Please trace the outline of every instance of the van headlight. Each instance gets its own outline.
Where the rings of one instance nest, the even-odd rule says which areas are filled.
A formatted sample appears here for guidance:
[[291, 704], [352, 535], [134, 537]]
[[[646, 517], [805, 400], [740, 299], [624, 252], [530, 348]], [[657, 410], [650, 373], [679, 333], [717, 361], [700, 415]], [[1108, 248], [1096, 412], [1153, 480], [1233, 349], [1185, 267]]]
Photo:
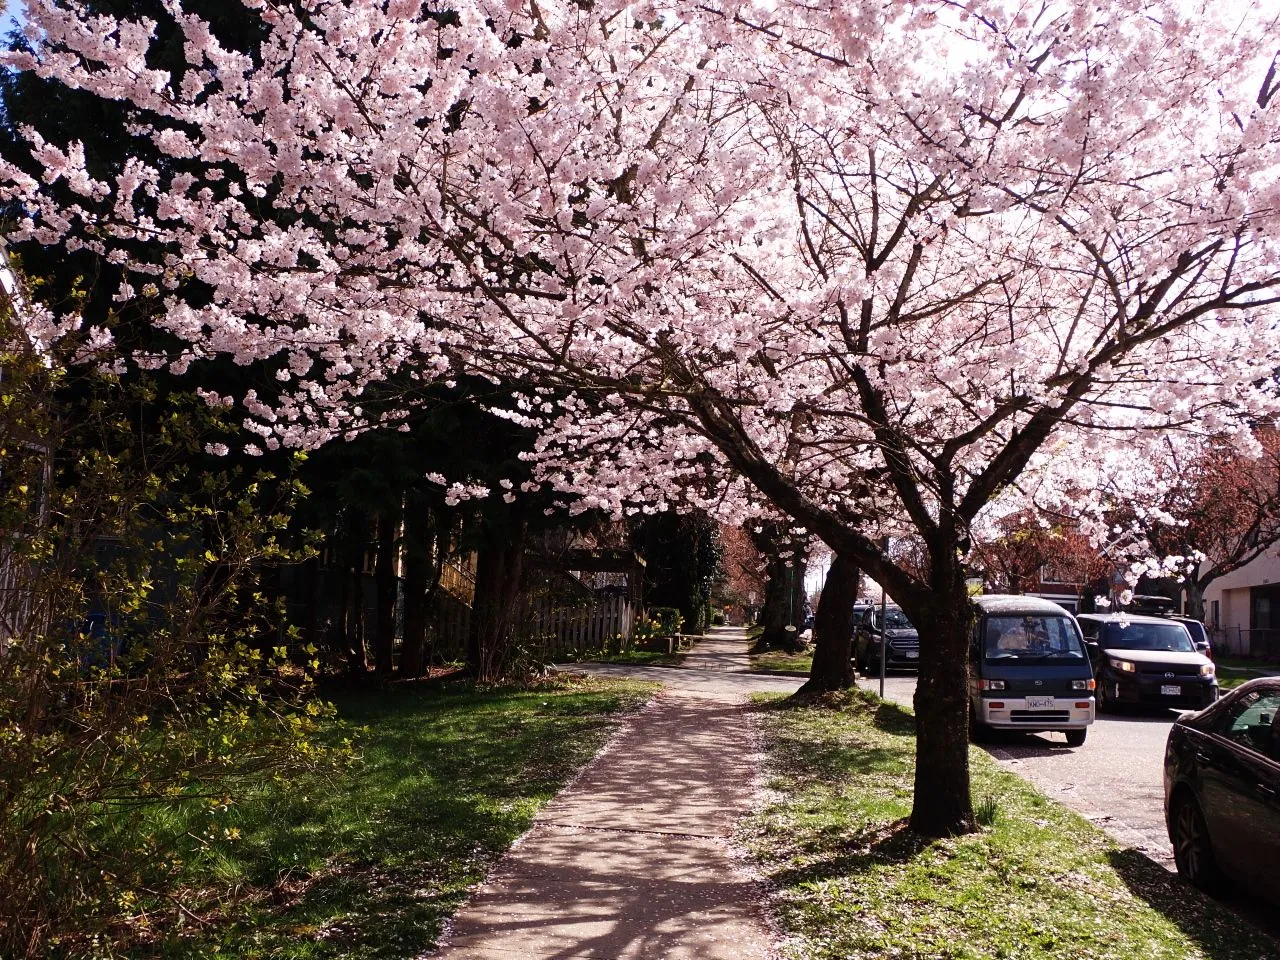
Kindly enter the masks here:
[[982, 690], [1006, 690], [1006, 681], [1002, 679], [983, 679], [979, 682]]
[[1215, 672], [1215, 665], [1212, 663], [1206, 663], [1200, 667], [1200, 676], [1214, 676]]
[[1136, 665], [1132, 662], [1125, 660], [1114, 658], [1108, 658], [1108, 663], [1112, 668], [1123, 672], [1132, 673], [1136, 672]]
[[1075, 691], [1091, 691], [1095, 689], [1096, 685], [1095, 680], [1091, 678], [1086, 680], [1081, 679], [1071, 680], [1071, 689]]

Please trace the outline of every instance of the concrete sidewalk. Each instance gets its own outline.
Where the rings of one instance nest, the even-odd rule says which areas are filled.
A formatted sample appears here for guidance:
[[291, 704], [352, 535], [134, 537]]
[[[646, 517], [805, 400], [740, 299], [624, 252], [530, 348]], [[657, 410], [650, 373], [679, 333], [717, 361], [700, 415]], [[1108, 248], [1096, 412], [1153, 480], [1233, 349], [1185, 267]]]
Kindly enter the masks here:
[[[671, 669], [669, 687], [622, 729], [580, 777], [543, 809], [531, 831], [513, 848], [454, 921], [438, 956], [448, 959], [505, 960], [518, 956], [534, 960], [665, 958], [672, 960], [763, 960], [773, 955], [762, 889], [736, 861], [728, 841], [738, 819], [750, 810], [755, 787], [754, 735], [744, 709], [741, 683], [718, 684], [703, 675], [690, 689], [678, 683], [684, 670]], [[694, 653], [716, 670], [745, 669], [747, 647], [743, 631], [724, 630], [700, 642]]]

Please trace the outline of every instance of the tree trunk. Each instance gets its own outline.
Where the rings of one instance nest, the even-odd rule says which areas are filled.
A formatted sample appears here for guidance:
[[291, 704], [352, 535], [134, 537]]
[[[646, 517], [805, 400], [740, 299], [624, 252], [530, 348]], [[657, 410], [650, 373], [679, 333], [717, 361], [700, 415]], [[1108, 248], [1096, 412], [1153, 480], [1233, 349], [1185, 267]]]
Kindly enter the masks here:
[[1187, 596], [1185, 614], [1203, 623], [1205, 619], [1205, 604], [1204, 597], [1205, 589], [1210, 581], [1198, 581], [1193, 577], [1188, 577], [1185, 587]]
[[433, 562], [431, 517], [424, 504], [411, 504], [406, 511], [404, 524], [405, 544], [405, 626], [398, 671], [402, 678], [415, 678], [422, 675], [425, 665], [425, 645], [429, 603], [439, 578], [439, 565]]
[[510, 627], [521, 583], [526, 525], [522, 519], [500, 528], [488, 531], [478, 553], [475, 580], [475, 599], [471, 614], [467, 651], [467, 669], [471, 676], [482, 682], [493, 682], [503, 677], [510, 665]]
[[833, 559], [821, 592], [814, 623], [815, 643], [810, 677], [801, 689], [800, 693], [845, 689], [855, 685], [855, 677], [851, 661], [851, 631], [852, 611], [857, 599], [860, 571], [854, 563], [837, 554]]
[[[762, 615], [764, 630], [759, 639], [758, 646], [765, 649], [778, 648], [798, 652], [804, 647], [799, 638], [800, 626], [803, 620], [803, 567], [798, 565], [788, 566], [785, 560], [774, 558], [768, 562], [765, 595], [765, 604]], [[788, 631], [787, 626], [796, 628]]]
[[375, 583], [377, 618], [374, 640], [376, 670], [381, 677], [389, 677], [393, 669], [393, 661], [397, 588], [397, 562], [399, 549], [398, 538], [400, 510], [384, 510], [377, 515], [377, 549], [375, 575]]
[[341, 576], [342, 605], [341, 632], [349, 673], [357, 677], [362, 677], [368, 672], [368, 665], [364, 632], [363, 574], [361, 565], [348, 562], [343, 564]]
[[920, 631], [921, 657], [914, 703], [917, 721], [917, 749], [913, 806], [910, 822], [911, 830], [926, 837], [939, 837], [971, 832], [976, 829], [970, 794], [968, 754], [968, 653], [973, 614], [960, 565], [945, 549], [936, 553], [930, 593], [902, 605]]

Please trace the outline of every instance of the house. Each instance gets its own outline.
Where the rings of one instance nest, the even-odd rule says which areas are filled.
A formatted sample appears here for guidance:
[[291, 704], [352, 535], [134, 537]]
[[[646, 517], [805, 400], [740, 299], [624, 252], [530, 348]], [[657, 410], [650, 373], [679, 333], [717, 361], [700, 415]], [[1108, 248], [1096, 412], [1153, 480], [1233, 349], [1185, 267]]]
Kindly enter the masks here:
[[1217, 649], [1236, 654], [1280, 659], [1280, 543], [1240, 568], [1213, 581], [1206, 589], [1204, 595], [1204, 617]]

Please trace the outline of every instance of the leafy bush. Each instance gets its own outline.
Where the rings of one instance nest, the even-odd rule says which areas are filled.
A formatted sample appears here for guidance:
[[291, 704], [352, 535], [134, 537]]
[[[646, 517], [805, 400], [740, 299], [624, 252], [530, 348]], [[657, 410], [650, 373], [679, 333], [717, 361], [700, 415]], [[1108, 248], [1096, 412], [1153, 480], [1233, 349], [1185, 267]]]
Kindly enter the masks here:
[[335, 755], [313, 739], [319, 722], [331, 709], [308, 694], [309, 651], [288, 650], [292, 636], [257, 583], [263, 565], [291, 559], [278, 540], [295, 487], [263, 475], [236, 473], [202, 452], [212, 414], [195, 398], [167, 397], [161, 410], [152, 388], [98, 374], [73, 381], [0, 330], [0, 531], [0, 794], [0, 956], [13, 957], [82, 955], [93, 941], [121, 945], [158, 936], [220, 897], [206, 882], [222, 850], [237, 839], [229, 814], [243, 791], [328, 763]]
[[646, 616], [637, 626], [635, 633], [637, 640], [672, 637], [677, 636], [683, 626], [684, 620], [678, 608], [670, 607], [650, 607]]
[[718, 611], [711, 616], [711, 626], [724, 626], [726, 621], [723, 613]]

